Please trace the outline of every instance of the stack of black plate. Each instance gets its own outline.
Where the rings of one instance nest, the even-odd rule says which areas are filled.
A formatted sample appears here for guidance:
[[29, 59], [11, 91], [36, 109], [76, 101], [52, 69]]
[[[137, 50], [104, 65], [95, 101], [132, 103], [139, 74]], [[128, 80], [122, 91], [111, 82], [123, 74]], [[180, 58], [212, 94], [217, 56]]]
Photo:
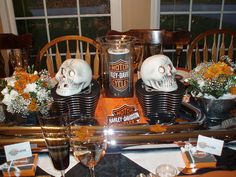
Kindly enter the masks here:
[[67, 111], [66, 109], [68, 105], [71, 120], [80, 119], [82, 124], [89, 124], [94, 121], [95, 121], [95, 113], [98, 102], [100, 95], [100, 87], [97, 81], [93, 80], [90, 85], [90, 88], [85, 88], [85, 89], [81, 91], [81, 93], [70, 96], [64, 97], [60, 96], [55, 93], [54, 94], [54, 102], [57, 106], [59, 112]]
[[146, 117], [150, 119], [150, 124], [157, 123], [162, 123], [171, 122], [171, 121], [177, 114], [181, 106], [182, 99], [185, 91], [185, 89], [184, 84], [177, 80], [178, 88], [176, 91], [168, 92], [160, 91], [156, 91], [149, 87], [144, 85], [142, 79], [139, 79], [136, 83], [136, 94], [139, 102]]
[[56, 93], [56, 88], [55, 86], [52, 90], [52, 96], [54, 100], [54, 106], [57, 111], [61, 114], [69, 112], [68, 111], [67, 103], [69, 98], [70, 97], [65, 97], [61, 96]]

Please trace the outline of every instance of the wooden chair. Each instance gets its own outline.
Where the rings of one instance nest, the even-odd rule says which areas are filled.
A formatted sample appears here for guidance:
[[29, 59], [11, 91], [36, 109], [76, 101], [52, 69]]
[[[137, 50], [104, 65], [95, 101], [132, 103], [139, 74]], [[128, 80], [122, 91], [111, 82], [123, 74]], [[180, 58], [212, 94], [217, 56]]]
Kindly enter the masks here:
[[[131, 30], [123, 32], [112, 30], [107, 33], [107, 35], [128, 35], [133, 36], [139, 39], [140, 45], [144, 46], [143, 47], [143, 59], [140, 61], [138, 69], [141, 67], [142, 61], [146, 59], [147, 57], [160, 53], [165, 53], [165, 50], [174, 50], [175, 55], [174, 58], [170, 57], [172, 60], [173, 64], [177, 67], [179, 67], [180, 62], [182, 53], [184, 48], [187, 48], [187, 45], [190, 43], [191, 39], [191, 33], [188, 31], [170, 31], [155, 29], [131, 29]], [[184, 63], [184, 68], [185, 66], [185, 61], [181, 63]]]
[[[94, 79], [98, 79], [101, 71], [99, 70], [100, 64], [100, 59], [99, 55], [100, 51], [100, 47], [99, 43], [94, 40], [87, 37], [75, 35], [70, 35], [66, 36], [63, 36], [56, 38], [49, 42], [43, 47], [41, 49], [38, 55], [37, 63], [36, 64], [38, 69], [43, 69], [43, 68], [48, 70], [51, 76], [55, 76], [56, 72], [58, 71], [61, 64], [64, 60], [71, 58], [78, 58], [83, 59], [88, 62], [91, 66], [91, 68], [93, 71], [93, 77]], [[94, 55], [93, 60], [92, 59], [92, 55], [93, 57]]]
[[236, 31], [234, 31], [227, 29], [213, 29], [202, 33], [195, 37], [189, 46], [187, 57], [188, 63], [188, 69], [192, 69], [202, 62], [212, 61], [215, 62], [219, 60], [222, 56], [227, 55], [232, 59], [234, 59], [235, 53], [235, 49], [236, 35]]
[[[29, 63], [30, 54], [30, 50], [32, 47], [32, 34], [15, 35], [10, 33], [1, 33], [0, 36], [0, 67], [1, 71], [0, 73], [0, 77], [4, 77], [9, 76], [13, 73], [13, 68], [9, 60], [9, 63], [6, 63], [2, 54], [2, 51], [10, 49], [11, 50], [15, 49], [19, 49], [23, 51], [26, 59], [28, 59], [27, 63], [28, 61]], [[7, 65], [9, 71], [8, 75], [5, 71], [5, 65]]]

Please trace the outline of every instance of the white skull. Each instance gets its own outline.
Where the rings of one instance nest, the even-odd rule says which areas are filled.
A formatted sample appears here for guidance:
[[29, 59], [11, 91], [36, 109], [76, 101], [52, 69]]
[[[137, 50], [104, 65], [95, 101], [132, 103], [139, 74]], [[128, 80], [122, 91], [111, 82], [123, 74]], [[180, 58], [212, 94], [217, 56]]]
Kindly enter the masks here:
[[143, 65], [142, 63], [140, 74], [143, 81], [145, 85], [149, 86], [159, 91], [164, 91], [168, 92], [176, 90], [178, 87], [175, 78], [176, 70], [173, 65], [170, 59], [166, 56], [162, 54], [158, 54], [150, 57], [144, 60]]
[[83, 89], [89, 86], [91, 82], [92, 78], [92, 72], [90, 67], [88, 63], [85, 61], [81, 59], [68, 59], [64, 61], [60, 67], [60, 68], [56, 75], [56, 79], [59, 81], [56, 91], [57, 94], [63, 96], [69, 96], [80, 93], [82, 89]]

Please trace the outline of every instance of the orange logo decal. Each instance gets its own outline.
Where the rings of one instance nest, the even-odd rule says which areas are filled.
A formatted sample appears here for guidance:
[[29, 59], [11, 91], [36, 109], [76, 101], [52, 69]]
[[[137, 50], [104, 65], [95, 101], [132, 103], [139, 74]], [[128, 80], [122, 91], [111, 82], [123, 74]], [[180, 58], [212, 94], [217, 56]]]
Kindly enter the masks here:
[[133, 106], [124, 105], [117, 109], [114, 109], [112, 112], [113, 115], [107, 117], [108, 119], [108, 124], [111, 125], [115, 125], [130, 124], [134, 124], [138, 122], [140, 118], [140, 116], [135, 107]]
[[109, 66], [110, 75], [111, 79], [111, 83], [113, 88], [118, 91], [122, 91], [121, 92], [127, 89], [128, 88], [129, 80], [129, 67], [128, 62], [125, 61], [120, 59], [121, 60], [119, 60], [115, 62], [111, 62]]

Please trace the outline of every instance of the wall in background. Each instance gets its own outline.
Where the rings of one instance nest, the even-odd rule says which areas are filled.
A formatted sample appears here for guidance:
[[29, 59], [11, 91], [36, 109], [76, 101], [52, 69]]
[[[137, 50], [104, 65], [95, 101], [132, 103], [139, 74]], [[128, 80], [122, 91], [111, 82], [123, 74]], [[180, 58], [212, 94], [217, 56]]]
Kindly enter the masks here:
[[150, 12], [151, 0], [122, 0], [122, 31], [126, 31], [130, 29], [131, 29], [140, 28], [138, 29], [145, 28], [150, 28]]

